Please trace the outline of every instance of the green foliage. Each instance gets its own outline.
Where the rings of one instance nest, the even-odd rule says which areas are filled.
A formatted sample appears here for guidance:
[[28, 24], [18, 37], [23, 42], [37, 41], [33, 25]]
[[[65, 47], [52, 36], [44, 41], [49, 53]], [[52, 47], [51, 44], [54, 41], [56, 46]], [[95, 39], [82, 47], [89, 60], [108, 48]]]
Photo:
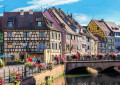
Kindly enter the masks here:
[[21, 59], [17, 59], [13, 62], [19, 63], [22, 63]]
[[38, 66], [33, 62], [27, 62], [26, 64], [25, 62], [25, 67], [28, 68], [30, 68], [32, 70], [36, 68]]
[[2, 59], [0, 62], [0, 67], [4, 67], [5, 65], [5, 63]]
[[50, 63], [52, 62], [48, 63], [48, 66], [50, 70], [52, 70], [54, 66], [54, 63]]
[[50, 85], [50, 79], [47, 79], [46, 81], [46, 85]]

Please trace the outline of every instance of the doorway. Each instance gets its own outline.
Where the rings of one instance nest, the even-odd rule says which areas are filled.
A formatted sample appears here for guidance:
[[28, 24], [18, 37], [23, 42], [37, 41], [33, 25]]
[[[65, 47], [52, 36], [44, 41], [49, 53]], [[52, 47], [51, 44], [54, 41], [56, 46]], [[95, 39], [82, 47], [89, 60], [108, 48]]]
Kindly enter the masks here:
[[20, 58], [22, 62], [24, 59], [25, 59], [23, 54], [22, 56], [21, 54]]

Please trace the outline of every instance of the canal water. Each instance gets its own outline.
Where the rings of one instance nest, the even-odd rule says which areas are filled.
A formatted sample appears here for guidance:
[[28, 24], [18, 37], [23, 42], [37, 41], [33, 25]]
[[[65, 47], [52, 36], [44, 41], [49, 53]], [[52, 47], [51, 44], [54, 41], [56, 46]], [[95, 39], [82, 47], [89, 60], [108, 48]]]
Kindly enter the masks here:
[[110, 73], [112, 74], [108, 73], [110, 74], [100, 74], [96, 75], [86, 74], [72, 75], [66, 75], [63, 77], [56, 79], [52, 82], [51, 81], [50, 85], [120, 85], [120, 74], [114, 74]]

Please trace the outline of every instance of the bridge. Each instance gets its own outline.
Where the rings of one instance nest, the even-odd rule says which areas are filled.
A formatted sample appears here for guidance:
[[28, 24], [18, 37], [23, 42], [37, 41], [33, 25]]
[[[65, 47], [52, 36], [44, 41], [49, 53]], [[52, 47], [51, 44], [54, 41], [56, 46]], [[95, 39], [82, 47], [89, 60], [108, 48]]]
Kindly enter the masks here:
[[74, 69], [81, 67], [90, 67], [97, 70], [99, 69], [103, 71], [104, 70], [111, 67], [115, 67], [120, 65], [120, 60], [97, 60], [93, 61], [67, 61], [66, 66], [66, 72], [68, 72]]

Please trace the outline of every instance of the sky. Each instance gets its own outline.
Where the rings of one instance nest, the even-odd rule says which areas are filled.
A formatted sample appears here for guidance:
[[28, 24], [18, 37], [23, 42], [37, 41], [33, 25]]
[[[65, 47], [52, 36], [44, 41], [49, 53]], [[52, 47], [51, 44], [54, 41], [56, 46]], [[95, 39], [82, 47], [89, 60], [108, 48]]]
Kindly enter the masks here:
[[35, 11], [44, 11], [44, 9], [52, 7], [60, 8], [67, 14], [72, 14], [75, 19], [82, 25], [88, 25], [89, 23], [92, 19], [99, 20], [104, 19], [106, 21], [114, 22], [118, 25], [120, 25], [120, 0], [0, 0], [0, 16], [2, 16], [4, 11], [7, 12], [15, 11], [19, 11], [24, 9], [26, 11], [30, 11], [28, 10], [33, 9]]

